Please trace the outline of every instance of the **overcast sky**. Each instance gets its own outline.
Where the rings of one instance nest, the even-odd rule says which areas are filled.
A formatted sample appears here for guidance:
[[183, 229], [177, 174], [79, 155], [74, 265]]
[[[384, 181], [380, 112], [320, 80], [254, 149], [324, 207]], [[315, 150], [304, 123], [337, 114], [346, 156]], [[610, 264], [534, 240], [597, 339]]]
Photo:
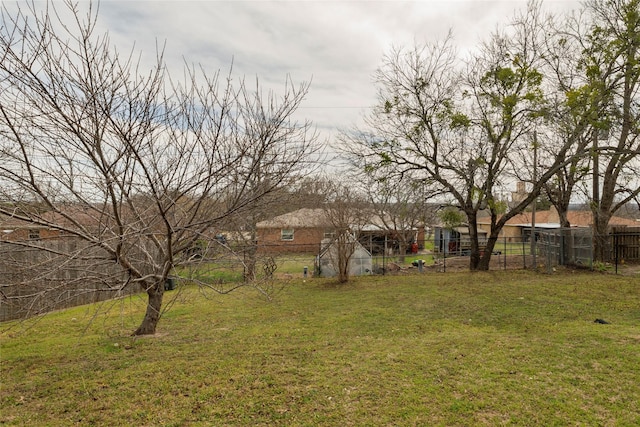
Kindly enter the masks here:
[[[228, 71], [233, 60], [235, 76], [253, 79], [257, 76], [265, 87], [277, 90], [282, 88], [286, 77], [290, 76], [294, 82], [312, 81], [310, 92], [298, 115], [314, 122], [324, 139], [332, 139], [337, 131], [356, 124], [376, 99], [372, 76], [383, 55], [392, 45], [405, 46], [424, 42], [442, 40], [451, 29], [456, 43], [462, 51], [474, 46], [499, 24], [507, 22], [516, 10], [526, 7], [526, 1], [516, 0], [495, 1], [491, 0], [355, 1], [331, 1], [323, 0], [301, 1], [139, 1], [135, 0], [123, 1], [101, 0], [99, 22], [102, 28], [108, 30], [113, 41], [121, 52], [130, 49], [132, 41], [150, 63], [154, 58], [156, 42], [166, 43], [165, 58], [171, 67], [181, 71], [184, 62], [200, 64], [213, 73], [217, 70]], [[545, 8], [578, 9], [578, 1], [562, 0], [545, 0]]]

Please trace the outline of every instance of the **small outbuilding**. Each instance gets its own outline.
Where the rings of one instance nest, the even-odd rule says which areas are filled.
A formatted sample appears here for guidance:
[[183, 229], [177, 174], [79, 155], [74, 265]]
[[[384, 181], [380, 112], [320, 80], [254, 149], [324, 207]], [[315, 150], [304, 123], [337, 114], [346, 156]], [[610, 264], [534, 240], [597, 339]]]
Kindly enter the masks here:
[[[338, 275], [337, 258], [338, 260], [338, 250], [337, 243], [327, 239], [323, 241], [323, 248], [321, 252], [316, 258], [315, 273], [322, 277], [334, 277]], [[349, 275], [353, 276], [368, 275], [372, 273], [372, 255], [365, 247], [354, 239], [352, 243], [354, 247], [353, 253], [349, 261]]]
[[[446, 255], [466, 255], [470, 251], [471, 245], [471, 240], [468, 227], [464, 226], [460, 227], [456, 227], [452, 229], [443, 227], [434, 227], [434, 248], [435, 252]], [[479, 228], [478, 231], [478, 240], [480, 245], [483, 245], [487, 239], [487, 232]]]

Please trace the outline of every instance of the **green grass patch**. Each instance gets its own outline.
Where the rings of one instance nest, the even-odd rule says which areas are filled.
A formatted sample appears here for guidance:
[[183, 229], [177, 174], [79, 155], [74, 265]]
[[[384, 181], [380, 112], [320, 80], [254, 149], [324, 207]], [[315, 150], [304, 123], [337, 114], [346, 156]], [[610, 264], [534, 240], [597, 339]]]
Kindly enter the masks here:
[[[21, 324], [0, 324], [1, 354], [0, 425], [137, 425], [192, 426], [301, 425], [305, 426], [364, 425], [640, 425], [640, 372], [640, 278], [574, 272], [540, 275], [524, 271], [501, 272], [432, 274], [409, 276], [363, 277], [343, 286], [324, 279], [292, 280], [270, 303], [248, 288], [223, 296], [184, 286], [165, 295], [172, 309], [163, 315], [157, 336], [137, 339], [129, 336], [143, 316], [146, 301], [138, 297], [63, 311]], [[606, 319], [610, 324], [593, 323], [596, 318]]]
[[314, 255], [306, 254], [298, 255], [300, 254], [289, 254], [280, 256], [275, 259], [277, 266], [276, 272], [279, 273], [298, 275], [302, 277], [305, 265], [308, 268], [308, 274], [313, 273], [314, 263]]

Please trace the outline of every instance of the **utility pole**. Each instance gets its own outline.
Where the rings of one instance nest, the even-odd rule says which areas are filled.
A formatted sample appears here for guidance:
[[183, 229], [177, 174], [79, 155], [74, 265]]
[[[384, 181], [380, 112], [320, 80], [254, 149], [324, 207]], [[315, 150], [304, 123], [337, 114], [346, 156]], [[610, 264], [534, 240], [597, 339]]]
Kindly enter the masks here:
[[599, 178], [599, 146], [598, 144], [599, 134], [598, 130], [594, 128], [593, 135], [593, 194], [593, 205], [596, 210], [598, 210], [600, 206]]
[[[536, 214], [537, 196], [533, 201], [532, 213], [531, 228], [531, 241], [532, 265], [532, 269], [535, 270], [537, 265], [536, 252]], [[538, 145], [537, 136], [537, 132], [538, 131], [534, 130], [533, 137], [533, 184], [535, 185], [537, 178], [537, 149]]]
[[592, 213], [592, 248], [591, 261], [593, 264], [593, 259], [599, 255], [595, 255], [596, 241], [601, 237], [597, 235], [598, 227], [597, 225], [600, 214], [599, 167], [599, 147], [598, 143], [599, 135], [598, 129], [594, 127], [593, 132], [593, 144], [592, 148], [593, 152], [592, 189], [592, 205], [591, 209]]

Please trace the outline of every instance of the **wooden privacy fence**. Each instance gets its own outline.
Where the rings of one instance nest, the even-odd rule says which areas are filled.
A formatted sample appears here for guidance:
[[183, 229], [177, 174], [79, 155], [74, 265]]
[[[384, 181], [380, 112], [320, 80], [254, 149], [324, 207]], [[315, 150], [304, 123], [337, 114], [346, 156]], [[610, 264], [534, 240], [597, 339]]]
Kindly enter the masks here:
[[615, 261], [617, 263], [622, 261], [629, 262], [640, 262], [640, 227], [614, 227], [610, 236], [611, 238], [612, 249], [611, 254], [611, 261]]
[[137, 292], [136, 287], [126, 285], [126, 276], [118, 265], [108, 260], [103, 250], [78, 239], [63, 239], [35, 241], [29, 246], [19, 243], [0, 242], [0, 321], [25, 318], [59, 309], [71, 307], [114, 298]]

